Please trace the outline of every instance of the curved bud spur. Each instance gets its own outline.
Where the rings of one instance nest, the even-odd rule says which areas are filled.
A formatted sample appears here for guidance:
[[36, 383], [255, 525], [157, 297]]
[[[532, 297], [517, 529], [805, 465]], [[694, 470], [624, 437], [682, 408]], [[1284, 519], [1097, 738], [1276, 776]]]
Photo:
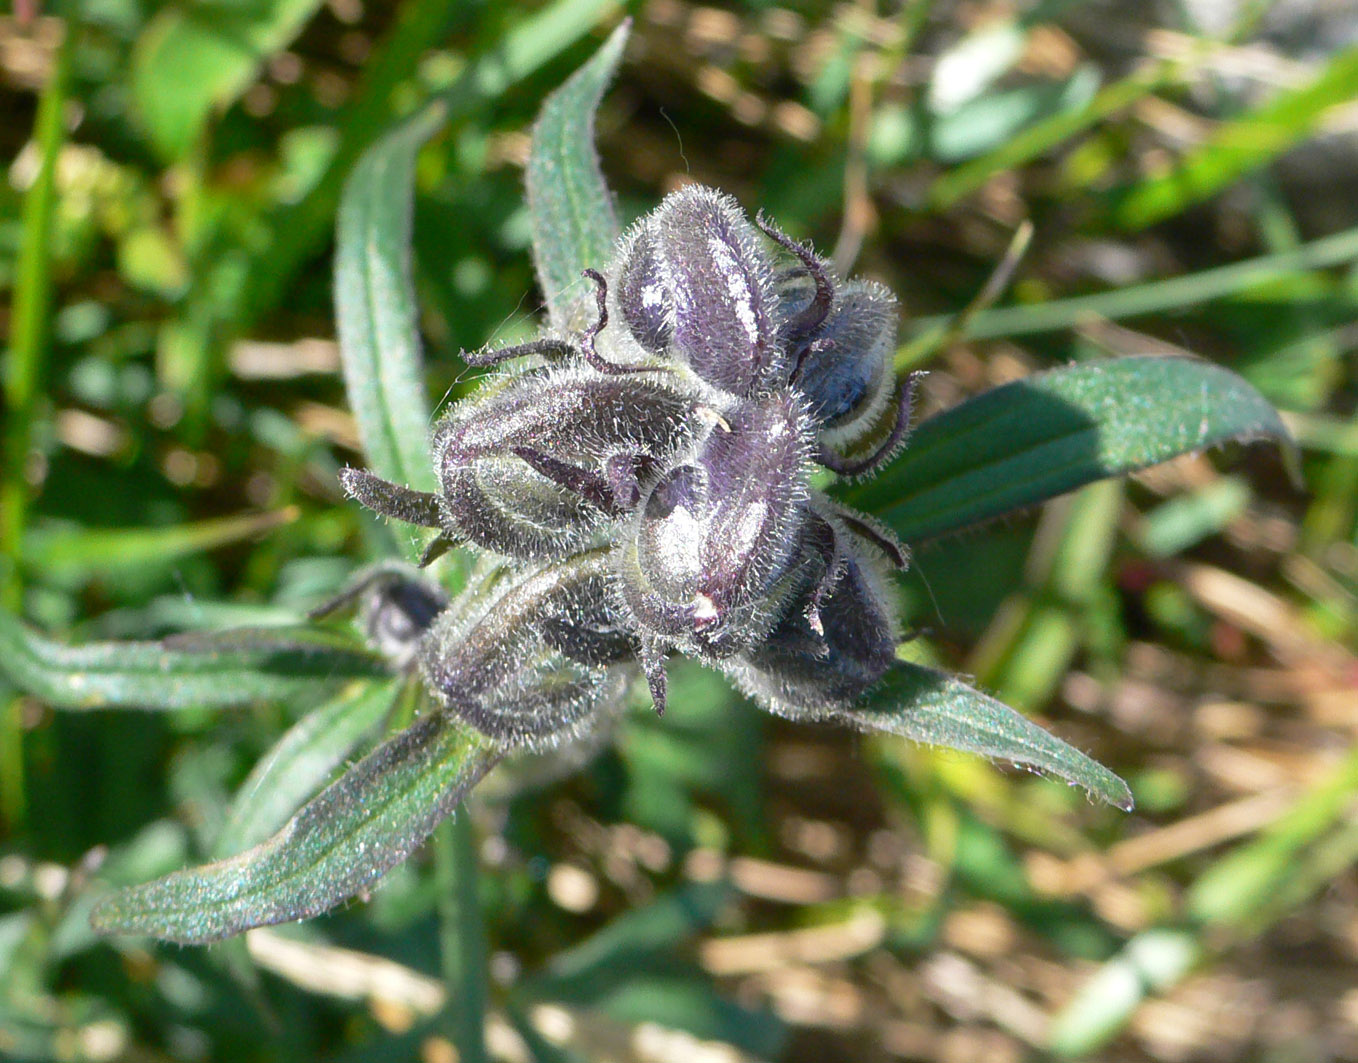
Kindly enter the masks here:
[[433, 625], [421, 648], [420, 662], [427, 683], [452, 713], [493, 739], [514, 746], [543, 746], [569, 739], [589, 725], [590, 717], [617, 684], [611, 681], [609, 666], [633, 660], [638, 652], [607, 592], [612, 568], [606, 552], [596, 551], [513, 575], [499, 569], [453, 604]]

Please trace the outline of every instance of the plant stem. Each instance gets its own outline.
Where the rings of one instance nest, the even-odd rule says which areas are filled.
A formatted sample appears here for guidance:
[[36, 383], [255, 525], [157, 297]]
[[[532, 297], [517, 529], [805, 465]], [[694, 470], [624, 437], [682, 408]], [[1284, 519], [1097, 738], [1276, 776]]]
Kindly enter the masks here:
[[[19, 562], [31, 490], [27, 474], [48, 329], [52, 282], [50, 238], [55, 208], [57, 160], [65, 135], [63, 117], [68, 87], [74, 29], [68, 22], [49, 80], [39, 99], [34, 134], [40, 157], [39, 169], [23, 200], [21, 243], [13, 295], [13, 315], [3, 385], [7, 413], [0, 484], [0, 556], [10, 560], [0, 572], [0, 606], [17, 612], [23, 602]], [[0, 812], [12, 827], [22, 820], [25, 808], [21, 722], [17, 700], [0, 707]]]
[[439, 893], [440, 946], [444, 981], [449, 993], [451, 1035], [457, 1049], [460, 1063], [485, 1063], [488, 1059], [484, 1037], [487, 988], [486, 942], [479, 896], [477, 850], [474, 824], [464, 804], [437, 828], [434, 839], [435, 872]]

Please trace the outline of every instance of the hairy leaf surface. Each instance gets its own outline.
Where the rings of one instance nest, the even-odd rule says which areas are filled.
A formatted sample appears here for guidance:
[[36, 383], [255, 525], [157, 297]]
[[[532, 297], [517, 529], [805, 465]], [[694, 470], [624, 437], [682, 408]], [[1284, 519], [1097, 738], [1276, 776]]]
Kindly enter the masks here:
[[7, 612], [0, 611], [0, 668], [21, 688], [56, 707], [71, 709], [125, 708], [172, 709], [194, 706], [228, 707], [315, 691], [317, 682], [390, 675], [385, 660], [345, 636], [307, 628], [258, 628], [180, 635], [161, 640], [136, 642], [103, 642], [72, 646], [47, 639]]
[[422, 490], [433, 489], [434, 479], [428, 456], [429, 406], [425, 391], [410, 255], [415, 160], [420, 148], [445, 117], [442, 104], [426, 108], [367, 148], [346, 184], [339, 212], [335, 266], [335, 300], [346, 390], [370, 469], [383, 478]]
[[291, 727], [249, 774], [234, 799], [213, 853], [224, 858], [262, 841], [281, 828], [306, 799], [320, 787], [358, 744], [389, 712], [401, 687], [397, 682], [368, 683], [343, 692], [331, 702], [311, 711]]
[[845, 491], [847, 501], [884, 519], [905, 542], [916, 542], [945, 534], [1060, 495], [1092, 481], [1124, 474], [1231, 440], [1291, 439], [1274, 407], [1241, 377], [1209, 363], [1174, 357], [1135, 357], [1073, 366], [1044, 373], [990, 390], [919, 424], [903, 454], [876, 480]]
[[842, 718], [864, 729], [886, 731], [923, 743], [958, 749], [1053, 774], [1086, 790], [1090, 795], [1126, 811], [1133, 807], [1133, 797], [1125, 782], [1109, 770], [1002, 703], [974, 689], [955, 677], [900, 661], [865, 707], [842, 712]]
[[304, 808], [270, 840], [229, 859], [183, 871], [110, 895], [96, 906], [90, 918], [96, 930], [106, 933], [141, 933], [185, 944], [211, 943], [255, 927], [315, 916], [354, 896], [411, 853], [499, 759], [500, 753], [481, 737], [460, 727], [447, 713], [431, 712], [369, 754]]
[[528, 204], [532, 221], [534, 258], [552, 326], [560, 331], [576, 331], [589, 324], [595, 313], [594, 288], [580, 276], [583, 268], [605, 269], [619, 234], [617, 218], [594, 146], [594, 119], [599, 102], [620, 61], [631, 23], [627, 20], [615, 30], [599, 51], [544, 102], [534, 129], [526, 175]]

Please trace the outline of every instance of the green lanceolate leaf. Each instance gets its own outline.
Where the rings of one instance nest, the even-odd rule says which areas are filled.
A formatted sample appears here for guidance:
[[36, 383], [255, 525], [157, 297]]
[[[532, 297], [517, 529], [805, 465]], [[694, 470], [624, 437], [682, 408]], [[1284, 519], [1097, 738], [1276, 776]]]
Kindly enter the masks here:
[[384, 659], [345, 637], [313, 629], [285, 628], [242, 629], [228, 632], [187, 634], [156, 641], [95, 643], [73, 647], [46, 639], [9, 613], [0, 610], [0, 669], [19, 687], [56, 707], [71, 709], [126, 708], [173, 709], [191, 706], [228, 707], [315, 691], [317, 682], [390, 675]]
[[226, 857], [260, 842], [281, 828], [302, 803], [314, 793], [368, 733], [377, 727], [390, 710], [402, 686], [396, 682], [367, 683], [345, 691], [329, 703], [310, 712], [290, 728], [249, 774], [234, 800], [214, 850], [214, 856]]
[[923, 422], [912, 433], [908, 447], [883, 475], [844, 493], [852, 505], [883, 517], [906, 543], [939, 536], [1057, 496], [1092, 481], [1136, 471], [1180, 455], [1232, 440], [1291, 440], [1276, 410], [1244, 379], [1209, 363], [1186, 358], [1136, 357], [1078, 365], [1041, 374], [993, 389]]
[[227, 106], [247, 88], [266, 57], [288, 45], [319, 5], [319, 0], [254, 0], [248, 3], [193, 3], [165, 8], [147, 24], [132, 54], [132, 93], [153, 145], [168, 159], [177, 160], [186, 155], [215, 108]]
[[618, 222], [594, 146], [594, 118], [599, 102], [620, 61], [631, 23], [626, 21], [616, 29], [599, 51], [544, 102], [534, 129], [526, 176], [528, 202], [533, 228], [533, 247], [538, 276], [546, 300], [552, 327], [562, 331], [580, 331], [595, 315], [594, 292], [580, 272], [586, 268], [605, 269], [618, 236]]
[[866, 706], [841, 713], [841, 718], [859, 727], [900, 735], [922, 743], [953, 748], [1003, 760], [1057, 776], [1085, 789], [1090, 795], [1129, 812], [1133, 806], [1131, 791], [1118, 776], [1002, 703], [968, 686], [956, 677], [899, 661]]
[[97, 904], [90, 919], [96, 930], [106, 933], [141, 933], [185, 944], [211, 943], [255, 927], [316, 916], [360, 892], [409, 855], [502, 755], [486, 739], [460, 727], [450, 715], [436, 710], [381, 745], [308, 804], [282, 830], [267, 841], [236, 856], [115, 893]]
[[444, 106], [435, 103], [368, 147], [347, 181], [339, 211], [335, 268], [335, 302], [346, 389], [370, 469], [380, 476], [424, 491], [434, 486], [428, 448], [429, 408], [423, 380], [421, 347], [410, 261], [414, 165], [419, 149], [444, 118]]

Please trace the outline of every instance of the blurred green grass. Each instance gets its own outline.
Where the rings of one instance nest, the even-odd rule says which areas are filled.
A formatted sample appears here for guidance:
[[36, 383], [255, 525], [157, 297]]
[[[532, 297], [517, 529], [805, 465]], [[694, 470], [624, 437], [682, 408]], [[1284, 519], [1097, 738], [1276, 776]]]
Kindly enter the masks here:
[[[1041, 3], [1023, 7], [939, 2], [706, 6], [656, 0], [632, 8], [637, 31], [598, 126], [605, 169], [629, 219], [687, 176], [722, 186], [901, 295], [912, 362], [931, 352], [926, 411], [1032, 370], [1099, 355], [1189, 350], [1241, 372], [1291, 417], [1303, 449], [1304, 488], [1265, 450], [1187, 458], [1121, 485], [1098, 485], [1029, 518], [919, 550], [904, 589], [918, 657], [967, 671], [1133, 781], [1141, 811], [1124, 818], [1052, 783], [908, 745], [767, 721], [698, 669], [676, 676], [672, 713], [624, 720], [614, 746], [566, 782], [534, 763], [492, 778], [478, 812], [497, 1029], [518, 1028], [538, 1058], [644, 1058], [648, 1021], [764, 1059], [1019, 1059], [1050, 1050], [1123, 1060], [1358, 1058], [1358, 1006], [1344, 973], [1356, 962], [1352, 753], [1358, 718], [1358, 463], [1354, 447], [1358, 141], [1351, 133], [1358, 78], [1343, 22], [1288, 26], [1284, 5], [1244, 5], [1234, 26], [1194, 22], [1196, 5]], [[84, 640], [301, 616], [386, 534], [339, 498], [334, 470], [356, 454], [333, 347], [329, 246], [340, 184], [365, 145], [431, 94], [447, 94], [453, 121], [419, 157], [414, 257], [435, 399], [457, 397], [469, 382], [456, 350], [525, 335], [537, 315], [521, 186], [526, 128], [544, 95], [597, 46], [625, 5], [263, 0], [175, 5], [103, 0], [0, 18], [0, 319], [5, 345], [0, 571], [6, 599], [43, 628]], [[247, 712], [66, 716], [5, 689], [0, 812], [0, 1055], [27, 1059], [446, 1059], [449, 1002], [435, 939], [446, 872], [422, 859], [395, 870], [369, 905], [216, 950], [168, 950], [125, 939], [96, 944], [85, 926], [87, 853], [108, 845], [104, 881], [138, 882], [209, 854], [236, 787], [305, 705], [266, 702]], [[969, 303], [1025, 219], [1036, 231], [1008, 298], [937, 350], [940, 323]]]

